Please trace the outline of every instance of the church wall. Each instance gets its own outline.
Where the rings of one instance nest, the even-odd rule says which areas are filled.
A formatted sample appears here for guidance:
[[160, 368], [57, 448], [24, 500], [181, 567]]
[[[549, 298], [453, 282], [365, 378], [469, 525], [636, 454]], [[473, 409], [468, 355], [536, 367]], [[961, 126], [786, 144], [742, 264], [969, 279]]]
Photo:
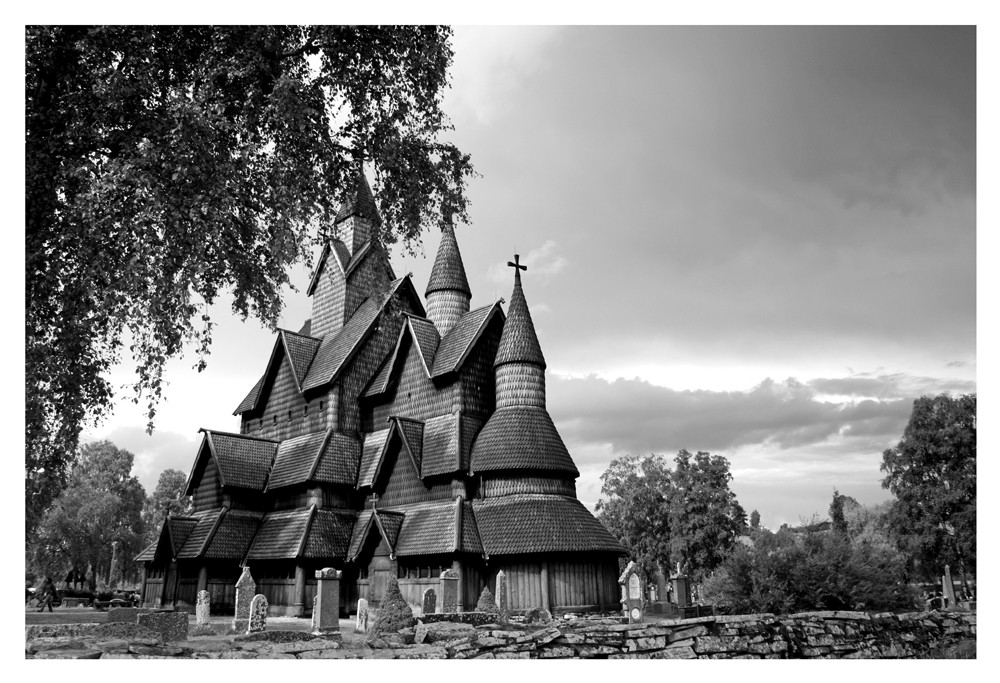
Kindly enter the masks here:
[[284, 356], [266, 401], [262, 417], [257, 421], [258, 429], [249, 431], [252, 436], [277, 440], [282, 440], [321, 429], [325, 427], [315, 409], [312, 409], [298, 391], [288, 358]]
[[618, 576], [618, 556], [595, 553], [559, 554], [490, 558], [488, 571], [491, 590], [495, 592], [496, 573], [502, 569], [507, 576], [510, 609], [520, 611], [529, 610], [536, 607], [545, 607], [554, 613], [591, 610], [608, 611], [619, 609]]
[[214, 460], [210, 456], [203, 459], [205, 464], [200, 467], [201, 471], [195, 475], [198, 482], [192, 497], [194, 512], [200, 512], [221, 507], [223, 500], [218, 470]]
[[385, 291], [390, 281], [390, 274], [384, 253], [380, 254], [378, 248], [373, 245], [369, 252], [348, 276], [344, 297], [343, 320], [348, 320], [367, 298], [373, 295], [377, 296]]
[[470, 310], [470, 297], [464, 293], [452, 290], [438, 290], [428, 295], [426, 302], [426, 317], [433, 322], [442, 338], [447, 334], [461, 317]]
[[485, 478], [481, 481], [479, 489], [479, 497], [492, 497], [524, 493], [540, 493], [553, 494], [576, 497], [575, 481], [542, 477], [515, 476], [513, 477], [495, 477]]
[[312, 310], [310, 336], [314, 338], [321, 338], [327, 335], [334, 335], [343, 327], [344, 319], [343, 312], [344, 300], [346, 289], [344, 276], [338, 264], [336, 255], [331, 251], [323, 267], [312, 295]]
[[395, 455], [387, 453], [387, 459], [394, 459], [394, 462], [386, 462], [392, 468], [387, 481], [385, 490], [379, 498], [379, 508], [429, 501], [448, 500], [452, 498], [452, 488], [450, 482], [435, 485], [429, 488], [425, 486], [419, 478], [410, 458], [404, 451], [405, 447], [400, 444], [394, 449]]
[[484, 424], [495, 409], [495, 376], [493, 365], [502, 332], [502, 324], [499, 318], [494, 316], [460, 371], [460, 407], [464, 414], [481, 420]]
[[391, 415], [423, 420], [433, 417], [453, 413], [455, 406], [457, 383], [438, 388], [428, 376], [416, 345], [408, 339], [405, 360], [391, 404], [384, 407], [387, 411], [386, 418]]
[[[378, 328], [362, 345], [360, 351], [340, 378], [334, 391], [339, 391], [336, 427], [338, 431], [349, 434], [362, 431], [362, 427], [359, 403], [361, 393], [374, 376], [382, 362], [392, 351], [402, 325], [402, 316], [383, 315], [378, 324]], [[408, 304], [403, 303], [404, 309], [408, 309]]]

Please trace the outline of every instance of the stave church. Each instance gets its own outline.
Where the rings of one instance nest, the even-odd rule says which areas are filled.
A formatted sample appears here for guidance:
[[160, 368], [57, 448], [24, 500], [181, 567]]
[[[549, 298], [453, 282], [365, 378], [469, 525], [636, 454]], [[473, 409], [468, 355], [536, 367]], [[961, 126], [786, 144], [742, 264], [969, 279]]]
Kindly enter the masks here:
[[459, 572], [459, 611], [473, 610], [484, 585], [494, 591], [497, 571], [507, 574], [510, 606], [514, 613], [542, 606], [554, 613], [619, 609], [618, 574], [623, 547], [576, 498], [575, 480], [580, 475], [546, 408], [545, 362], [522, 287], [523, 266], [515, 255], [512, 293], [505, 315], [503, 299], [472, 309], [472, 295], [453, 227], [445, 225], [422, 301], [410, 276], [395, 278], [385, 247], [376, 239], [380, 220], [368, 181], [360, 172], [324, 246], [306, 293], [311, 297], [311, 316], [298, 331], [279, 330], [262, 373], [233, 412], [240, 422], [238, 433], [205, 429], [185, 487], [194, 504], [190, 515], [166, 517], [157, 541], [135, 558], [143, 566], [143, 606], [193, 610], [199, 590], [209, 590], [213, 611], [233, 610], [236, 580], [246, 565], [275, 614], [309, 616], [316, 590], [315, 571], [326, 566], [342, 570], [341, 611], [346, 614], [361, 596], [380, 603], [389, 575], [395, 575], [404, 598], [414, 607], [446, 568]]

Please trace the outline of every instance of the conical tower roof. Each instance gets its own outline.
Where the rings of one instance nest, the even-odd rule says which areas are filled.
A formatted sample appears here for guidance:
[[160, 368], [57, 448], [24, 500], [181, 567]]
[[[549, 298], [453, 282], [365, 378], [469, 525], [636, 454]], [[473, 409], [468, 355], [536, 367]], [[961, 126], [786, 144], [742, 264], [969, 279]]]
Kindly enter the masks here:
[[506, 319], [495, 360], [494, 367], [507, 363], [519, 362], [533, 364], [545, 369], [546, 365], [537, 337], [530, 313], [523, 293], [520, 274], [527, 267], [519, 265], [519, 256], [515, 254], [515, 262], [507, 264], [515, 268], [515, 281]]
[[441, 239], [425, 293], [425, 297], [436, 291], [449, 290], [462, 292], [471, 298], [471, 291], [453, 227], [449, 221], [443, 225]]
[[336, 224], [352, 216], [366, 218], [377, 224], [381, 222], [372, 192], [362, 167], [359, 165], [354, 185], [348, 192], [345, 200], [338, 212], [335, 220]]

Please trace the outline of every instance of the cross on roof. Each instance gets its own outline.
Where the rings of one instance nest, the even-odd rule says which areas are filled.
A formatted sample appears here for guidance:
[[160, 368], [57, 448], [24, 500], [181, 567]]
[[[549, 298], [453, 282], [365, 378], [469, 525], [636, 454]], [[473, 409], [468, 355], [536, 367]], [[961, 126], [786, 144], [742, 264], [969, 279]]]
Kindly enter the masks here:
[[370, 498], [372, 509], [375, 509], [375, 506], [378, 499], [378, 497], [377, 493], [373, 492], [370, 497]]
[[515, 268], [515, 273], [522, 270], [526, 271], [527, 267], [519, 263], [519, 254], [515, 253], [513, 262], [508, 261], [507, 266]]

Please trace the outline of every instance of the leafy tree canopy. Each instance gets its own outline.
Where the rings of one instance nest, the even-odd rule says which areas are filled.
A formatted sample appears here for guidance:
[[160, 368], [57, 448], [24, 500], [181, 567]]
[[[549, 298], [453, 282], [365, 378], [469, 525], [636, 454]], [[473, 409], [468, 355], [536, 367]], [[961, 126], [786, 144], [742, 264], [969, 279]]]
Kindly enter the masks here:
[[666, 570], [678, 563], [697, 580], [717, 565], [746, 525], [746, 516], [729, 487], [731, 477], [728, 461], [723, 457], [702, 452], [694, 454], [682, 449], [675, 458], [673, 470], [663, 455], [636, 456], [628, 455], [614, 460], [603, 475], [602, 498], [597, 504], [598, 518], [629, 550], [631, 555], [650, 577], [659, 565]]
[[26, 511], [28, 532], [65, 483], [83, 425], [107, 412], [113, 398], [105, 372], [121, 358], [125, 338], [137, 366], [134, 397], [147, 403], [150, 430], [161, 393], [164, 364], [190, 342], [198, 349], [198, 369], [204, 367], [213, 334], [208, 308], [222, 292], [231, 292], [234, 313], [275, 325], [290, 264], [308, 258], [316, 235], [330, 228], [345, 192], [363, 160], [375, 173], [383, 243], [415, 244], [422, 228], [450, 214], [467, 221], [465, 187], [473, 173], [469, 157], [441, 137], [451, 127], [440, 106], [452, 57], [449, 28], [412, 26], [29, 26], [26, 30], [26, 281]]
[[934, 397], [926, 396], [916, 400], [909, 421], [897, 446], [884, 451], [881, 469], [886, 475], [881, 484], [896, 496], [889, 514], [890, 523], [901, 544], [913, 558], [916, 570], [927, 578], [940, 576], [946, 564], [975, 574], [976, 561], [976, 394], [953, 397], [944, 394]]
[[134, 454], [117, 447], [107, 440], [83, 445], [78, 463], [71, 470], [68, 485], [46, 512], [29, 544], [35, 566], [43, 572], [54, 576], [63, 574], [70, 568], [82, 570], [90, 566], [94, 579], [108, 576], [112, 555], [112, 542], [118, 541], [121, 555], [129, 559], [141, 550], [143, 526], [142, 515], [145, 492], [138, 479], [131, 475]]
[[915, 594], [906, 583], [906, 559], [891, 540], [886, 517], [887, 506], [870, 507], [846, 505], [843, 532], [834, 528], [809, 531], [794, 531], [786, 526], [775, 533], [762, 529], [750, 531], [751, 545], [735, 544], [715, 571], [702, 585], [702, 597], [718, 611], [726, 613], [786, 613], [825, 609], [855, 609], [878, 610], [911, 609], [917, 606]]
[[168, 513], [174, 515], [184, 515], [189, 513], [194, 505], [190, 496], [185, 496], [184, 491], [187, 480], [186, 474], [177, 469], [167, 469], [161, 473], [156, 487], [152, 494], [146, 498], [142, 513], [143, 525], [145, 531], [143, 544], [148, 545], [156, 540], [161, 528], [163, 520]]

